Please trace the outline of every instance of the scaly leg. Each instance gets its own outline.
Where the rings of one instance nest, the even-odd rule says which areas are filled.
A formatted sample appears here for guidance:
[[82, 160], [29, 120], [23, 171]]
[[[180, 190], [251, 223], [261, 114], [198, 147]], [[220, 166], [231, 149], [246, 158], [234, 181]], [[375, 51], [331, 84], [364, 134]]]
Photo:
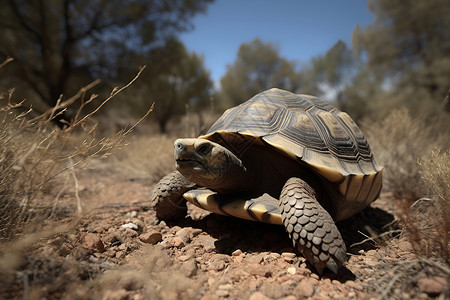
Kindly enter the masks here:
[[279, 205], [285, 227], [294, 245], [316, 269], [319, 274], [322, 274], [324, 268], [327, 267], [336, 274], [341, 265], [347, 260], [346, 247], [341, 235], [329, 213], [317, 201], [315, 192], [305, 181], [299, 178], [292, 178], [287, 181], [282, 190], [280, 198]]
[[152, 198], [152, 204], [156, 212], [156, 216], [161, 220], [174, 220], [186, 217], [187, 210], [186, 201], [182, 195], [196, 185], [188, 180], [177, 171], [175, 171], [162, 178], [154, 188]]

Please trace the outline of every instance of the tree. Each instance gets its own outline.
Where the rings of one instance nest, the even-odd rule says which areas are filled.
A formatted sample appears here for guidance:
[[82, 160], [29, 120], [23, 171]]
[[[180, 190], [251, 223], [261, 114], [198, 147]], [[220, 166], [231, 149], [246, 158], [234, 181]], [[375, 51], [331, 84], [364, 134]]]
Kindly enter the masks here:
[[160, 46], [167, 35], [190, 29], [191, 25], [189, 21], [196, 13], [205, 11], [207, 4], [214, 0], [183, 1], [179, 0], [114, 0], [110, 1], [96, 0], [51, 0], [45, 1], [5, 0], [0, 11], [0, 41], [0, 58], [11, 56], [17, 61], [5, 68], [6, 76], [1, 79], [4, 83], [8, 81], [23, 82], [40, 97], [47, 106], [54, 106], [61, 94], [70, 94], [72, 89], [79, 88], [78, 80], [89, 81], [93, 78], [100, 78], [106, 80], [115, 80], [122, 70], [138, 67], [123, 64], [122, 57], [148, 52], [156, 46]]
[[346, 43], [339, 39], [324, 55], [318, 55], [312, 58], [309, 67], [302, 70], [303, 81], [305, 82], [305, 87], [308, 91], [307, 92], [315, 94], [319, 96], [330, 95], [338, 101], [340, 101], [342, 96], [342, 92], [356, 74], [359, 62], [354, 56], [351, 48], [347, 47]]
[[260, 92], [275, 87], [289, 90], [294, 92], [298, 90], [300, 86], [300, 80], [299, 75], [296, 71], [296, 63], [280, 57], [278, 47], [271, 43], [263, 43], [260, 39], [256, 39], [251, 42], [242, 44], [239, 48], [235, 62], [231, 65], [227, 65], [227, 72], [221, 79], [221, 91], [219, 98], [222, 106], [233, 106], [241, 103]]
[[151, 58], [154, 62], [141, 76], [139, 82], [135, 83], [133, 90], [124, 96], [128, 99], [121, 98], [127, 102], [125, 102], [131, 114], [140, 115], [155, 101], [155, 107], [151, 115], [157, 122], [162, 133], [166, 132], [167, 123], [186, 112], [186, 106], [193, 110], [202, 110], [210, 100], [213, 86], [209, 71], [205, 70], [203, 57], [199, 56], [194, 52], [188, 52], [184, 45], [175, 37], [173, 36], [166, 39], [164, 44], [154, 49], [142, 57], [135, 56], [134, 59], [138, 60], [145, 61], [146, 57]]
[[396, 99], [412, 108], [420, 109], [433, 107], [436, 109], [444, 97], [449, 87], [450, 67], [450, 6], [449, 0], [409, 1], [369, 0], [368, 6], [375, 16], [375, 22], [364, 29], [357, 25], [353, 35], [353, 46], [359, 53], [363, 53], [367, 56], [368, 66], [379, 78], [380, 83], [389, 88]]

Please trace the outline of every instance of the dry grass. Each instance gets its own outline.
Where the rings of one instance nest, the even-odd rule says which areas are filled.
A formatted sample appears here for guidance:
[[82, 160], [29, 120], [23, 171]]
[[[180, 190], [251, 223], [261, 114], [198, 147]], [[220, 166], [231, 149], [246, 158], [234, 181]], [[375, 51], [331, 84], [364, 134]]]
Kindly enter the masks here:
[[[2, 289], [11, 287], [10, 283], [23, 273], [24, 295], [32, 295], [27, 278], [37, 279], [48, 264], [38, 261], [34, 263], [30, 261], [36, 256], [27, 254], [36, 242], [62, 234], [74, 228], [79, 216], [83, 213], [83, 204], [79, 194], [78, 176], [88, 165], [93, 160], [107, 157], [125, 144], [124, 140], [137, 124], [128, 129], [124, 129], [106, 137], [97, 137], [97, 124], [92, 118], [105, 104], [126, 88], [139, 76], [142, 69], [137, 76], [126, 85], [119, 89], [115, 88], [104, 101], [90, 112], [82, 113], [93, 100], [98, 96], [94, 94], [88, 95], [89, 90], [99, 82], [95, 82], [83, 88], [74, 96], [64, 101], [59, 100], [55, 107], [38, 116], [32, 116], [32, 110], [24, 108], [25, 102], [14, 103], [14, 89], [0, 95], [0, 279], [2, 283], [0, 297], [2, 297]], [[81, 103], [73, 119], [61, 130], [55, 126], [52, 120], [60, 113], [76, 102]], [[62, 266], [55, 265], [56, 271], [43, 276], [48, 279], [57, 280]], [[69, 268], [69, 277], [83, 269], [77, 265]], [[62, 199], [64, 194], [71, 194], [70, 199], [75, 199], [75, 203], [63, 203], [67, 198]], [[58, 221], [63, 211], [67, 218], [64, 224]], [[150, 108], [143, 118], [151, 112]], [[38, 279], [35, 283], [40, 284]]]
[[[425, 184], [430, 189], [429, 196], [427, 200], [432, 208], [431, 220], [435, 220], [436, 224], [433, 228], [428, 224], [428, 228], [434, 229], [426, 231], [423, 237], [425, 241], [428, 241], [427, 249], [433, 254], [445, 258], [450, 263], [450, 179], [450, 149], [444, 151], [437, 147], [432, 149], [431, 154], [419, 160], [421, 178]], [[425, 221], [429, 224], [433, 222]], [[430, 242], [436, 242], [431, 245]]]
[[425, 155], [429, 154], [434, 146], [446, 145], [449, 133], [441, 133], [438, 121], [431, 125], [426, 117], [419, 117], [413, 118], [406, 108], [402, 108], [394, 110], [382, 120], [375, 122], [365, 122], [363, 128], [378, 162], [385, 167], [383, 174], [383, 182], [384, 190], [392, 192], [399, 199], [406, 198], [412, 201], [419, 199], [423, 195], [422, 182], [420, 176], [420, 167], [417, 161]]
[[[0, 235], [0, 239], [9, 240], [25, 232], [39, 230], [44, 220], [53, 214], [57, 206], [60, 196], [71, 181], [75, 187], [77, 213], [81, 213], [82, 207], [77, 191], [78, 182], [76, 173], [85, 166], [87, 162], [95, 158], [104, 158], [123, 145], [124, 138], [132, 129], [120, 131], [109, 137], [97, 138], [95, 134], [97, 124], [90, 119], [102, 106], [116, 95], [120, 90], [114, 90], [108, 98], [94, 110], [86, 114], [81, 113], [87, 104], [91, 103], [97, 96], [93, 94], [86, 101], [86, 93], [95, 83], [81, 89], [76, 95], [63, 102], [59, 100], [56, 107], [35, 118], [30, 118], [31, 109], [21, 113], [23, 103], [12, 104], [13, 90], [3, 95], [4, 104], [0, 108]], [[72, 122], [63, 129], [56, 128], [52, 122], [58, 112], [73, 104], [76, 100], [80, 100], [81, 104]], [[75, 131], [79, 143], [73, 144]]]
[[448, 147], [449, 135], [439, 119], [433, 118], [434, 122], [429, 122], [427, 117], [419, 117], [413, 118], [406, 109], [398, 109], [389, 114], [384, 120], [373, 123], [367, 123], [365, 130], [376, 157], [385, 168], [383, 172], [384, 180], [384, 191], [392, 192], [397, 201], [393, 204], [399, 209], [397, 215], [404, 230], [416, 253], [429, 257], [440, 257], [450, 260], [450, 222], [448, 218], [450, 211], [450, 150], [443, 151], [436, 147]]

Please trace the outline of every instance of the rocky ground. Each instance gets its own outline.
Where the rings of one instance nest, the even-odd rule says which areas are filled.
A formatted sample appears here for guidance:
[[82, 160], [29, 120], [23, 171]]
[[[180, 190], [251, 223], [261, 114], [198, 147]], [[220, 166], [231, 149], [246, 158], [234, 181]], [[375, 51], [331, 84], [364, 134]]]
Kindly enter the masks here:
[[295, 252], [283, 227], [210, 214], [190, 206], [188, 218], [175, 223], [158, 222], [149, 201], [153, 186], [148, 179], [134, 178], [106, 168], [98, 168], [83, 175], [80, 179], [79, 195], [82, 200], [83, 214], [74, 224], [70, 213], [74, 210], [74, 193], [68, 193], [64, 198], [66, 205], [59, 215], [60, 232], [36, 241], [22, 258], [19, 270], [11, 274], [0, 295], [6, 298], [37, 299], [189, 299], [286, 299], [426, 299], [431, 298], [450, 299], [450, 269], [441, 259], [417, 257], [398, 224], [392, 197], [386, 193], [362, 213], [339, 225], [349, 251], [349, 260], [337, 276], [331, 273], [318, 276], [304, 258]]

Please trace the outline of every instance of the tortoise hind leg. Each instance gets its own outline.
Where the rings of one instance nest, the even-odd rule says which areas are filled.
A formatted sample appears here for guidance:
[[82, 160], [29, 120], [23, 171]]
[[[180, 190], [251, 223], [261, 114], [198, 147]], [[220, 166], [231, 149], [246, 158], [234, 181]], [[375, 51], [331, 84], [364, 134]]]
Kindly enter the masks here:
[[186, 192], [196, 185], [188, 180], [177, 171], [175, 171], [165, 176], [158, 182], [153, 191], [152, 200], [152, 205], [155, 209], [157, 218], [161, 220], [174, 220], [183, 218], [186, 216], [187, 212], [186, 200], [181, 196]]
[[304, 181], [298, 178], [291, 178], [286, 182], [281, 193], [279, 204], [283, 222], [289, 235], [292, 240], [294, 245], [316, 269], [318, 273], [322, 274], [324, 268], [327, 267], [336, 274], [341, 265], [347, 260], [345, 244], [331, 216], [319, 203], [316, 198], [314, 190]]

